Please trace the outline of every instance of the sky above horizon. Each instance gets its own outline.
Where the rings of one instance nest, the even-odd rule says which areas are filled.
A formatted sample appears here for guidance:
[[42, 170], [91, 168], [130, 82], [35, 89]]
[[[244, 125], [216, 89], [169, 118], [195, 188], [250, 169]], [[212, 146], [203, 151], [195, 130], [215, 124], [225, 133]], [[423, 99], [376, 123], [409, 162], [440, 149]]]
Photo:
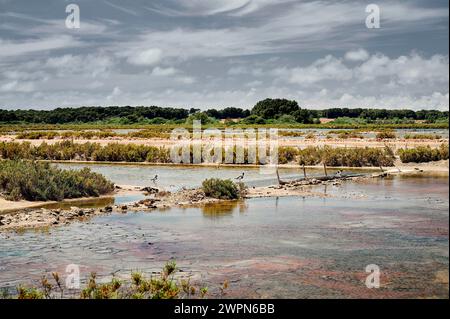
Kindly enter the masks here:
[[[152, 105], [207, 109], [232, 106], [250, 108], [258, 101], [268, 97], [295, 99], [302, 108], [319, 109], [334, 107], [352, 107], [430, 109], [449, 110], [449, 43], [448, 16], [449, 4], [447, 0], [375, 1], [226, 0], [154, 0], [150, 1], [86, 0], [73, 1], [53, 0], [28, 1], [22, 0], [0, 0], [0, 109], [44, 109], [89, 105]], [[369, 2], [377, 4], [381, 11], [381, 24], [379, 29], [367, 29], [366, 24], [366, 6]], [[76, 3], [80, 9], [80, 29], [66, 28], [66, 5]]]

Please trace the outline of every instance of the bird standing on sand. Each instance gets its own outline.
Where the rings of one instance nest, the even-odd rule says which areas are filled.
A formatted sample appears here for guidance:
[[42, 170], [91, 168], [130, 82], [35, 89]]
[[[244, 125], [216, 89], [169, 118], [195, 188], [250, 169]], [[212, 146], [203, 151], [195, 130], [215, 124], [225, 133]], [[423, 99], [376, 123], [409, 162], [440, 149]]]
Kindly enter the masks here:
[[150, 180], [154, 183], [156, 183], [156, 182], [158, 179], [158, 175], [155, 175], [154, 178], [153, 178]]
[[244, 178], [245, 173], [244, 171], [241, 175], [236, 178], [235, 179], [239, 181], [242, 181]]

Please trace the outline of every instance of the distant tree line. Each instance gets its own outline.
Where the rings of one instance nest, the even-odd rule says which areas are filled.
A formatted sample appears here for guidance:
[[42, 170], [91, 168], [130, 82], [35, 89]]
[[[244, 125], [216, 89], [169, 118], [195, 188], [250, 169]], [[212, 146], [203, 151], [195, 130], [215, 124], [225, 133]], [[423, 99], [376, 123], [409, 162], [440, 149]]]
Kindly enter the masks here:
[[229, 107], [222, 109], [209, 109], [203, 112], [199, 109], [193, 108], [189, 109], [152, 106], [147, 107], [143, 106], [134, 107], [128, 106], [120, 107], [116, 106], [104, 107], [58, 108], [52, 110], [6, 110], [0, 109], [0, 123], [19, 123], [52, 124], [83, 123], [104, 122], [126, 124], [142, 123], [155, 124], [160, 124], [169, 122], [178, 123], [192, 122], [192, 119], [208, 119], [208, 121], [228, 119], [244, 119], [243, 124], [288, 123], [302, 123], [307, 124], [319, 122], [319, 118], [327, 118], [336, 119], [340, 118], [355, 119], [360, 119], [370, 122], [382, 120], [421, 120], [429, 122], [434, 122], [439, 120], [448, 119], [448, 111], [426, 110], [416, 111], [405, 109], [388, 110], [384, 109], [350, 108], [333, 108], [321, 110], [312, 110], [300, 108], [296, 101], [284, 99], [266, 99], [259, 102], [250, 110], [233, 107]]
[[134, 107], [126, 106], [122, 107], [114, 106], [108, 107], [91, 107], [69, 108], [57, 108], [53, 110], [17, 110], [9, 111], [0, 109], [0, 122], [9, 123], [19, 122], [28, 123], [62, 124], [71, 123], [88, 123], [101, 121], [105, 121], [109, 119], [125, 119], [130, 123], [137, 123], [143, 120], [147, 119], [182, 120], [187, 118], [189, 114], [188, 110], [180, 108], [160, 107], [154, 106], [146, 107], [142, 106]]

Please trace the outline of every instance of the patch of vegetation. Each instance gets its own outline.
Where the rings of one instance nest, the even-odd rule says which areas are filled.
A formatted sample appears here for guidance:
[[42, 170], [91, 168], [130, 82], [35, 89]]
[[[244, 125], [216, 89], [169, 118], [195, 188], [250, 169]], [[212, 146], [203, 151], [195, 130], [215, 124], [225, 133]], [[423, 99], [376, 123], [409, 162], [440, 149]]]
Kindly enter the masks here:
[[240, 191], [238, 186], [230, 180], [224, 180], [214, 178], [210, 179], [207, 179], [202, 182], [202, 189], [207, 197], [226, 200], [234, 200], [240, 198]]
[[366, 119], [360, 118], [341, 117], [337, 117], [332, 123], [332, 124], [337, 125], [363, 125], [368, 124], [368, 121]]
[[301, 137], [305, 135], [306, 133], [299, 131], [288, 131], [282, 130], [278, 132], [279, 136], [294, 137]]
[[215, 118], [209, 117], [207, 113], [203, 112], [199, 112], [197, 113], [191, 114], [186, 120], [186, 124], [191, 125], [192, 125], [194, 121], [201, 121], [202, 125], [207, 124], [212, 124], [217, 122], [217, 120]]
[[135, 132], [130, 132], [127, 137], [136, 138], [142, 138], [146, 139], [151, 138], [166, 138], [166, 139], [170, 138], [170, 130], [164, 129], [165, 128], [162, 128], [158, 129], [148, 129], [142, 130]]
[[334, 148], [326, 146], [324, 147], [309, 147], [299, 151], [298, 160], [300, 165], [310, 165], [310, 166], [322, 164], [333, 167], [347, 166], [348, 167], [368, 167], [393, 166], [395, 161], [395, 157], [391, 149], [387, 148], [383, 149], [365, 147], [367, 148]]
[[24, 132], [20, 133], [15, 137], [18, 139], [30, 139], [34, 140], [43, 139], [53, 139], [59, 135], [56, 132], [52, 131], [32, 131], [30, 132]]
[[406, 139], [412, 139], [417, 140], [415, 139], [427, 140], [442, 139], [442, 137], [441, 135], [433, 134], [407, 134], [403, 137]]
[[338, 134], [338, 138], [343, 139], [362, 139], [364, 138], [363, 135], [357, 132], [353, 131], [346, 131]]
[[66, 131], [62, 132], [54, 131], [27, 131], [17, 134], [16, 139], [29, 139], [33, 140], [44, 139], [54, 139], [58, 138], [63, 139], [90, 139], [99, 138], [97, 139], [112, 137], [119, 135], [111, 131], [93, 131], [87, 130], [89, 131]]
[[[97, 275], [92, 272], [86, 287], [82, 289], [79, 298], [82, 299], [168, 299], [205, 298], [208, 293], [208, 287], [198, 287], [191, 284], [189, 279], [175, 279], [178, 269], [175, 262], [171, 261], [166, 264], [159, 275], [147, 278], [140, 272], [132, 272], [129, 280], [120, 280], [114, 277], [108, 283], [98, 283]], [[16, 298], [19, 299], [47, 299], [64, 298], [64, 293], [63, 286], [57, 273], [51, 273], [55, 283], [49, 281], [45, 276], [41, 279], [40, 288], [19, 286], [17, 289], [17, 295], [12, 295], [4, 294], [0, 299]], [[228, 282], [224, 282], [223, 286], [219, 288], [221, 294], [226, 295], [225, 291], [228, 287]]]
[[395, 139], [397, 137], [395, 132], [388, 130], [384, 130], [386, 131], [381, 131], [376, 134], [376, 138], [379, 139]]
[[163, 147], [158, 147], [133, 144], [127, 144], [111, 143], [105, 146], [95, 143], [85, 143], [81, 144], [66, 140], [52, 144], [43, 143], [35, 147], [29, 143], [0, 143], [0, 157], [4, 159], [22, 159], [45, 160], [74, 160], [95, 161], [118, 162], [139, 162], [166, 163], [170, 163], [170, 150]]
[[438, 148], [432, 148], [428, 146], [426, 147], [420, 147], [409, 149], [401, 149], [398, 151], [400, 158], [403, 163], [419, 163], [436, 161], [445, 160], [449, 160], [449, 148], [448, 144], [443, 144]]
[[54, 167], [47, 163], [41, 163], [19, 160], [15, 161], [9, 160], [0, 161], [0, 192], [8, 199], [16, 201], [23, 199], [31, 201], [42, 201], [55, 200], [59, 201], [69, 198], [95, 197], [112, 192], [115, 185], [99, 174], [91, 172], [87, 167], [80, 170], [64, 170]]
[[279, 164], [286, 164], [295, 161], [295, 160], [299, 153], [299, 149], [296, 147], [280, 147], [279, 150], [279, 155], [278, 160]]

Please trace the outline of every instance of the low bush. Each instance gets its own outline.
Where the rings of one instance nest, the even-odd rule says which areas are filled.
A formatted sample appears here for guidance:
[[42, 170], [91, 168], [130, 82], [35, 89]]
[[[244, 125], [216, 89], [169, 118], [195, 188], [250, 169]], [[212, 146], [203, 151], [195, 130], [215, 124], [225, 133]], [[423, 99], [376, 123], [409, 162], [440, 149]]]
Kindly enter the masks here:
[[295, 147], [280, 147], [279, 150], [279, 156], [278, 160], [279, 164], [286, 164], [295, 161], [295, 160], [299, 153], [299, 149]]
[[391, 131], [381, 131], [376, 134], [376, 138], [379, 139], [395, 139], [397, 137], [395, 132]]
[[202, 184], [202, 188], [206, 196], [209, 197], [218, 199], [231, 200], [238, 199], [240, 196], [240, 192], [238, 186], [230, 180], [224, 180], [213, 178], [204, 180]]
[[301, 131], [293, 131], [281, 130], [278, 132], [279, 136], [288, 137], [300, 137], [305, 135], [305, 133]]
[[407, 134], [403, 137], [406, 139], [420, 139], [427, 140], [442, 139], [442, 136], [435, 134]]
[[28, 132], [24, 132], [20, 133], [15, 137], [18, 139], [29, 139], [33, 140], [42, 139], [54, 139], [58, 135], [56, 132], [52, 131], [32, 131]]
[[19, 133], [16, 137], [18, 139], [30, 139], [34, 140], [41, 139], [54, 139], [58, 138], [63, 139], [88, 139], [88, 140], [96, 138], [98, 139], [119, 136], [112, 131], [107, 130], [103, 131], [89, 130], [87, 131], [65, 131], [61, 132], [55, 131], [33, 131], [23, 132]]
[[411, 163], [409, 162], [418, 163], [429, 162], [434, 161], [445, 160], [449, 159], [449, 147], [447, 144], [443, 144], [438, 148], [434, 149], [428, 146], [426, 147], [420, 147], [409, 149], [400, 149], [398, 152], [400, 158], [403, 163]]
[[395, 158], [392, 151], [388, 148], [382, 149], [365, 147], [367, 148], [334, 148], [326, 146], [321, 148], [317, 147], [309, 147], [299, 151], [298, 157], [300, 165], [317, 165], [323, 163], [328, 166], [337, 167], [341, 166], [354, 167], [366, 167], [393, 166], [394, 164]]
[[33, 146], [29, 143], [0, 143], [0, 158], [7, 159], [22, 159], [45, 160], [75, 160], [96, 161], [119, 162], [141, 162], [164, 163], [170, 162], [170, 150], [163, 147], [158, 147], [134, 144], [126, 144], [112, 143], [102, 146], [97, 143], [91, 143], [89, 142], [81, 144], [66, 140], [52, 144], [42, 143], [37, 146]]
[[5, 160], [0, 162], [0, 191], [7, 199], [14, 200], [44, 201], [53, 200], [60, 201], [67, 198], [96, 197], [112, 192], [115, 185], [99, 174], [91, 172], [87, 167], [80, 170], [65, 170], [54, 167], [47, 163], [40, 163], [29, 161], [16, 160], [18, 161]]
[[[208, 287], [197, 287], [191, 284], [190, 279], [174, 279], [178, 270], [175, 262], [171, 261], [166, 264], [160, 274], [147, 279], [141, 272], [132, 272], [129, 280], [120, 280], [114, 276], [108, 283], [99, 283], [95, 273], [91, 273], [86, 286], [81, 291], [79, 298], [82, 299], [185, 299], [204, 298], [208, 293]], [[52, 273], [54, 283], [50, 281], [44, 276], [41, 280], [40, 287], [32, 287], [18, 286], [16, 295], [7, 295], [0, 298], [34, 299], [45, 299], [64, 298], [64, 286], [58, 273]], [[221, 288], [219, 287], [221, 295], [225, 295], [225, 291], [228, 287], [228, 283], [226, 280]]]
[[355, 132], [349, 131], [347, 132], [342, 132], [338, 134], [338, 138], [343, 139], [362, 139], [364, 138], [362, 134]]

